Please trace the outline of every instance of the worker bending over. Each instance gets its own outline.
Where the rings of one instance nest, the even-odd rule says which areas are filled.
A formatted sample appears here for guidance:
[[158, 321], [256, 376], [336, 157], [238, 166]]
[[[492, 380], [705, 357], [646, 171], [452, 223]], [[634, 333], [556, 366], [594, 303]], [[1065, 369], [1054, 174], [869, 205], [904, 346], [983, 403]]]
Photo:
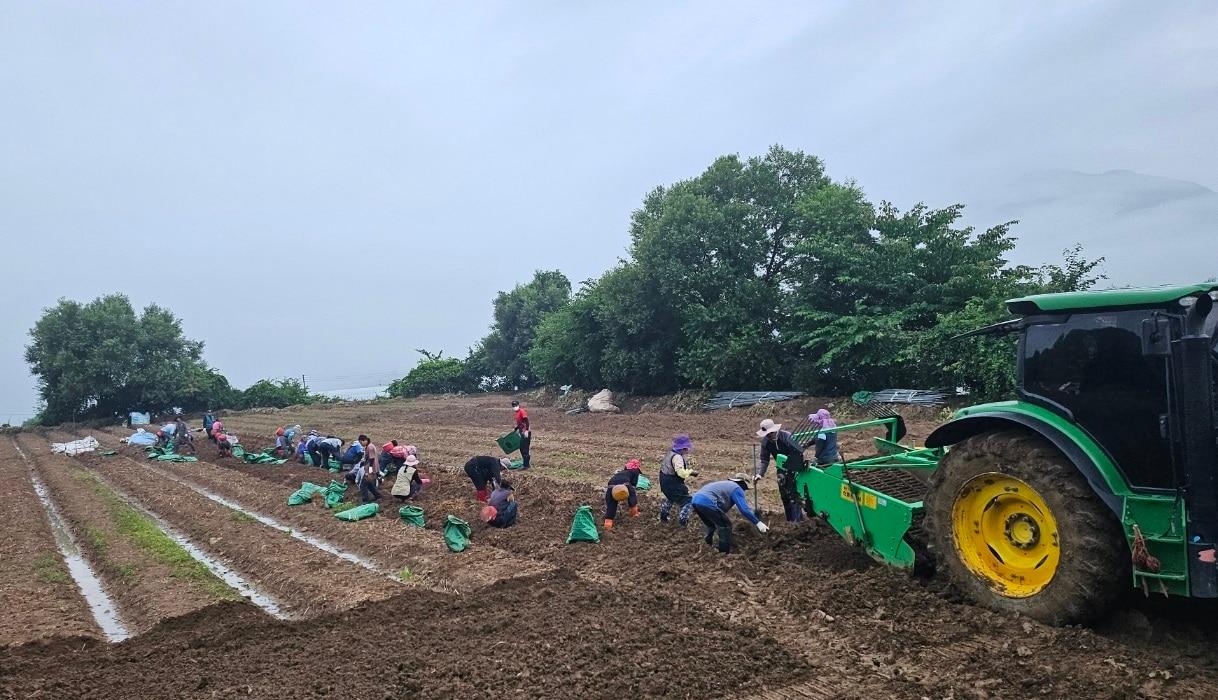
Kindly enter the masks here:
[[705, 526], [704, 539], [707, 545], [713, 544], [713, 538], [717, 534], [719, 539], [718, 550], [724, 554], [730, 553], [732, 542], [732, 526], [728, 513], [733, 506], [738, 508], [742, 516], [756, 527], [763, 534], [768, 532], [768, 526], [757, 517], [750, 508], [744, 496], [744, 490], [749, 489], [749, 478], [739, 473], [728, 480], [712, 482], [701, 487], [692, 497], [693, 508]]
[[629, 507], [629, 515], [636, 518], [639, 514], [637, 495], [637, 487], [638, 479], [641, 473], [641, 462], [637, 459], [630, 459], [622, 470], [618, 471], [609, 479], [605, 494], [606, 509], [604, 523], [606, 529], [613, 528], [619, 504], [626, 503]]
[[511, 486], [506, 484], [502, 484], [489, 494], [488, 505], [481, 510], [481, 519], [491, 527], [506, 528], [513, 526], [517, 520], [518, 506], [514, 497], [514, 492]]
[[489, 495], [488, 486], [500, 487], [504, 482], [502, 475], [503, 470], [510, 468], [510, 460], [506, 458], [498, 458], [484, 455], [471, 458], [464, 466], [464, 470], [474, 486], [476, 499], [482, 503], [487, 503]]
[[687, 524], [692, 511], [691, 498], [686, 479], [698, 474], [690, 465], [688, 456], [692, 449], [692, 441], [688, 435], [680, 435], [674, 439], [670, 450], [662, 461], [659, 473], [659, 479], [661, 491], [665, 498], [660, 507], [659, 516], [661, 522], [667, 522], [673, 505], [679, 506], [678, 522], [683, 527]]
[[[401, 468], [397, 470], [397, 474], [391, 493], [397, 501], [405, 501], [415, 496], [423, 485], [422, 479], [418, 470], [419, 460], [414, 453], [406, 453], [403, 458]], [[400, 446], [393, 448], [400, 450]]]
[[761, 440], [761, 459], [755, 479], [759, 480], [765, 476], [771, 457], [784, 456], [784, 461], [779, 461], [777, 467], [777, 476], [779, 493], [784, 506], [785, 515], [787, 522], [800, 522], [803, 518], [802, 508], [798, 497], [795, 481], [795, 475], [806, 467], [802, 448], [795, 442], [790, 432], [781, 430], [781, 424], [777, 424], [771, 419], [766, 419], [761, 422], [757, 435]]

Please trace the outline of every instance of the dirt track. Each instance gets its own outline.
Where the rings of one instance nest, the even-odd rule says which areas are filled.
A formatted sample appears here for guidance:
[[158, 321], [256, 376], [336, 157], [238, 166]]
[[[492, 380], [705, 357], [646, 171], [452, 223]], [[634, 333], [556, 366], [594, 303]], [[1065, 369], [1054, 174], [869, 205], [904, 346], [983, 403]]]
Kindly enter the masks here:
[[[725, 559], [702, 545], [696, 533], [655, 522], [656, 500], [642, 496], [643, 518], [625, 519], [597, 545], [563, 545], [575, 507], [586, 501], [600, 512], [598, 484], [628, 457], [656, 455], [676, 431], [692, 432], [704, 481], [743, 468], [758, 410], [709, 414], [648, 413], [616, 416], [565, 416], [558, 410], [533, 408], [536, 469], [514, 475], [521, 507], [520, 525], [507, 531], [476, 529], [471, 550], [455, 555], [444, 550], [434, 529], [448, 512], [476, 522], [470, 486], [457, 469], [471, 454], [494, 451], [492, 440], [511, 423], [504, 398], [352, 405], [225, 417], [247, 446], [262, 447], [278, 424], [299, 422], [352, 439], [358, 431], [419, 445], [432, 485], [420, 496], [430, 527], [421, 533], [398, 522], [395, 504], [370, 522], [340, 523], [318, 506], [287, 507], [286, 498], [304, 479], [326, 484], [326, 471], [298, 465], [254, 466], [216, 457], [214, 447], [200, 442], [201, 464], [149, 464], [128, 447], [120, 457], [87, 456], [81, 462], [201, 540], [222, 531], [216, 550], [272, 584], [261, 556], [242, 558], [241, 551], [283, 534], [242, 520], [181, 484], [155, 477], [158, 468], [381, 564], [411, 569], [413, 586], [407, 588], [344, 562], [321, 562], [318, 550], [277, 544], [276, 565], [293, 572], [276, 591], [311, 614], [335, 609], [331, 586], [403, 591], [397, 597], [303, 622], [275, 622], [248, 606], [211, 607], [171, 622], [116, 647], [97, 646], [82, 656], [62, 650], [63, 668], [43, 678], [33, 648], [0, 652], [0, 696], [24, 697], [51, 688], [87, 666], [98, 678], [90, 697], [111, 697], [138, 688], [161, 696], [226, 697], [248, 687], [252, 697], [314, 697], [330, 689], [357, 697], [410, 694], [431, 697], [520, 692], [530, 697], [747, 695], [766, 697], [1209, 697], [1218, 677], [1211, 607], [1187, 601], [1148, 604], [1137, 601], [1096, 630], [1051, 628], [962, 604], [935, 581], [923, 582], [873, 564], [822, 524], [777, 524], [767, 537], [739, 523], [738, 552]], [[309, 650], [357, 648], [361, 641], [382, 650], [366, 665], [310, 662]], [[154, 686], [133, 686], [137, 668], [161, 669]], [[936, 418], [932, 414], [911, 421], [911, 435], [924, 437]], [[763, 505], [776, 503], [772, 483], [763, 486]], [[111, 446], [121, 430], [97, 434]], [[222, 663], [225, 655], [251, 660], [245, 664]], [[808, 405], [778, 416], [789, 421]]]

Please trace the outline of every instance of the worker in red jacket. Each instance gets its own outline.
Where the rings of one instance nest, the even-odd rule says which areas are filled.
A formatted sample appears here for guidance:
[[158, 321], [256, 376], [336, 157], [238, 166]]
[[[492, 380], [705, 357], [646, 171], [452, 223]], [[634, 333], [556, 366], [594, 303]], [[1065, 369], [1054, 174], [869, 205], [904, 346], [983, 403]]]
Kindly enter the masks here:
[[530, 466], [530, 457], [531, 435], [528, 413], [518, 400], [512, 400], [512, 408], [514, 409], [515, 425], [515, 429], [520, 436], [520, 446], [519, 448], [523, 462], [521, 469], [528, 469]]

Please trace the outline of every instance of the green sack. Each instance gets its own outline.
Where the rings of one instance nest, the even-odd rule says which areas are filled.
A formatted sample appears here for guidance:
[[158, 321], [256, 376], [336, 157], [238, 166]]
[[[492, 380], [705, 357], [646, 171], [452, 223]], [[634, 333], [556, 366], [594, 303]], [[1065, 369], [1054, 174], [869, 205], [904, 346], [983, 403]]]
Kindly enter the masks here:
[[272, 452], [268, 450], [263, 451], [255, 454], [249, 453], [245, 453], [243, 458], [246, 463], [253, 464], [272, 464], [277, 465], [285, 463], [287, 459], [280, 459], [275, 457]]
[[637, 481], [636, 488], [638, 490], [646, 490], [650, 489], [651, 485], [651, 481], [645, 476], [640, 474]]
[[337, 519], [348, 521], [358, 521], [376, 515], [379, 511], [379, 504], [375, 503], [368, 503], [345, 510], [334, 514]]
[[118, 455], [118, 451], [114, 450], [109, 450], [96, 453], [100, 456], [105, 457]]
[[338, 460], [333, 458], [329, 458], [327, 466], [329, 470], [334, 471], [341, 470], [342, 466]]
[[336, 507], [342, 502], [344, 494], [346, 490], [346, 484], [332, 480], [326, 489], [325, 502], [327, 508], [332, 509]]
[[318, 493], [327, 493], [327, 488], [308, 482], [304, 482], [299, 490], [290, 495], [288, 501], [288, 506], [302, 505], [311, 501], [314, 495]]
[[590, 505], [581, 505], [577, 510], [566, 543], [581, 542], [588, 542], [599, 543], [600, 537]]
[[467, 522], [460, 519], [453, 515], [449, 515], [444, 526], [444, 537], [446, 544], [451, 551], [456, 552], [464, 551], [469, 546], [470, 542], [471, 527]]
[[312, 455], [306, 452], [302, 455], [304, 462], [308, 466], [316, 466], [312, 457]]
[[516, 459], [511, 461], [509, 465], [509, 469], [518, 470], [523, 468], [523, 459]]
[[231, 455], [236, 458], [243, 458], [246, 453], [243, 447], [240, 444], [231, 446]]
[[513, 431], [495, 440], [505, 454], [511, 454], [519, 449], [521, 442], [521, 437], [518, 431]]
[[177, 462], [185, 463], [188, 462], [198, 462], [198, 457], [179, 455], [170, 453], [155, 456], [156, 461]]
[[408, 505], [400, 508], [399, 515], [404, 522], [421, 528], [425, 527], [424, 512], [422, 508]]

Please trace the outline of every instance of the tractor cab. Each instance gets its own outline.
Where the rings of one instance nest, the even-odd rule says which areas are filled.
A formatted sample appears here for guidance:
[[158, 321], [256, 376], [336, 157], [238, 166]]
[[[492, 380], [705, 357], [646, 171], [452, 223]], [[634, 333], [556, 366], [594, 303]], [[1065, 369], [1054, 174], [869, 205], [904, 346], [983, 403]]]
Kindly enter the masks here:
[[[1218, 364], [1218, 350], [1214, 344], [1216, 284], [1207, 286], [1138, 291], [1088, 292], [1023, 298], [1009, 302], [1010, 311], [1022, 314], [1017, 370], [1019, 398], [1055, 412], [1091, 436], [1106, 453], [1133, 491], [1171, 490], [1188, 486], [1185, 475], [1218, 470], [1212, 449], [1189, 453], [1185, 431], [1198, 430], [1213, 443], [1214, 366]], [[1208, 414], [1189, 420], [1189, 414], [1199, 408]], [[1203, 460], [1201, 464], [1189, 464], [1190, 458]]]

